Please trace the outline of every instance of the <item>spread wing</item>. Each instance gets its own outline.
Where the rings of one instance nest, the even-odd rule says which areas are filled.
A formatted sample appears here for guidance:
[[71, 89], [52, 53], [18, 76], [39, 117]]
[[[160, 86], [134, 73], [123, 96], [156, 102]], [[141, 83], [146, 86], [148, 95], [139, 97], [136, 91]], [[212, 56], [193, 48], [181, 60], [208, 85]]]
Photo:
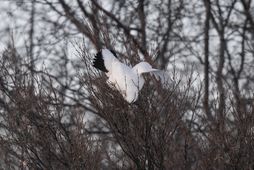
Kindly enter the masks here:
[[96, 68], [102, 71], [107, 73], [110, 72], [111, 72], [112, 66], [112, 62], [115, 60], [117, 60], [117, 56], [115, 52], [112, 50], [107, 49], [103, 49], [97, 53], [94, 58], [93, 65]]

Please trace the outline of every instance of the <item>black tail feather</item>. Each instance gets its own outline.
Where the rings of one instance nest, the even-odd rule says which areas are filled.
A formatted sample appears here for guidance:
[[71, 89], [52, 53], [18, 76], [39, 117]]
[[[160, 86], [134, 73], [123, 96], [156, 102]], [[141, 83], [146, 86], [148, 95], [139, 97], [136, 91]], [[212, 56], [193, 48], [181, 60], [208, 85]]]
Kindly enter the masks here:
[[93, 66], [98, 69], [104, 72], [108, 72], [108, 71], [105, 66], [104, 61], [102, 54], [102, 51], [99, 51], [95, 56], [93, 63]]

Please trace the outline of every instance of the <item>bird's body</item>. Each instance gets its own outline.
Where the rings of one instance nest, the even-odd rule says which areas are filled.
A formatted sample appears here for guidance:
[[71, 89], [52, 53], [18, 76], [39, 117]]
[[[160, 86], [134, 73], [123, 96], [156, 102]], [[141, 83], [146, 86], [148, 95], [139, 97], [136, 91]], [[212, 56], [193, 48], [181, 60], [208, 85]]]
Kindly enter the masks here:
[[127, 101], [130, 103], [136, 101], [137, 99], [139, 90], [141, 90], [144, 84], [144, 80], [143, 77], [136, 72], [130, 67], [118, 61], [117, 61], [113, 63], [112, 72], [111, 74], [107, 74], [109, 79], [108, 78], [108, 82], [113, 84], [121, 93], [125, 99]]
[[144, 84], [144, 79], [142, 75], [144, 73], [157, 71], [157, 69], [153, 69], [150, 64], [146, 62], [142, 62], [136, 65], [132, 68], [123, 63], [122, 63], [118, 60], [116, 55], [114, 51], [106, 49], [102, 49], [101, 51], [96, 54], [93, 64], [94, 67], [102, 71], [106, 72], [107, 78], [108, 76], [108, 80], [107, 82], [117, 88], [123, 96], [126, 101], [130, 103], [134, 102], [137, 100], [139, 91], [141, 90]]

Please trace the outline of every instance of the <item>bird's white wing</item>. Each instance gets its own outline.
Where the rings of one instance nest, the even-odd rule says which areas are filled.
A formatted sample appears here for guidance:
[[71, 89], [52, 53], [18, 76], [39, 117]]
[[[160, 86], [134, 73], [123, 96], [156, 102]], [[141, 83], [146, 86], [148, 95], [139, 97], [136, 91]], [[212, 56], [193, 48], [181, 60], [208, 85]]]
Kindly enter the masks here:
[[110, 72], [111, 72], [112, 68], [112, 63], [117, 60], [118, 60], [117, 57], [116, 53], [112, 50], [107, 49], [103, 49], [97, 53], [94, 58], [93, 65], [96, 68], [102, 71], [107, 73]]
[[133, 72], [132, 68], [122, 63], [118, 62], [114, 62], [112, 68], [112, 74], [110, 74], [109, 79], [109, 81], [114, 82], [115, 82], [115, 86], [121, 93], [127, 102], [131, 103], [137, 100], [139, 89], [142, 88], [143, 84], [144, 84], [143, 79], [140, 79], [138, 75]]

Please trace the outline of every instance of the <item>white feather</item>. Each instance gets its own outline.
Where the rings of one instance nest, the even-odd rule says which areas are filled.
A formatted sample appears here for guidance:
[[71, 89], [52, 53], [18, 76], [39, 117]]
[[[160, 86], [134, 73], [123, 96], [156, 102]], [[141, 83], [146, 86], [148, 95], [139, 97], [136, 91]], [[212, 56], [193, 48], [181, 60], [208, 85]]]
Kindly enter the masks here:
[[110, 84], [110, 87], [116, 87], [120, 92], [126, 101], [130, 103], [134, 102], [137, 100], [139, 91], [141, 90], [144, 84], [144, 79], [142, 74], [145, 73], [152, 73], [155, 77], [157, 79], [162, 81], [163, 75], [161, 75], [160, 70], [152, 68], [152, 67], [149, 63], [145, 62], [141, 62], [136, 65], [132, 68], [120, 62], [109, 49], [102, 49], [101, 53], [103, 58], [105, 67], [108, 71], [106, 74], [108, 77], [108, 81], [106, 82]]

